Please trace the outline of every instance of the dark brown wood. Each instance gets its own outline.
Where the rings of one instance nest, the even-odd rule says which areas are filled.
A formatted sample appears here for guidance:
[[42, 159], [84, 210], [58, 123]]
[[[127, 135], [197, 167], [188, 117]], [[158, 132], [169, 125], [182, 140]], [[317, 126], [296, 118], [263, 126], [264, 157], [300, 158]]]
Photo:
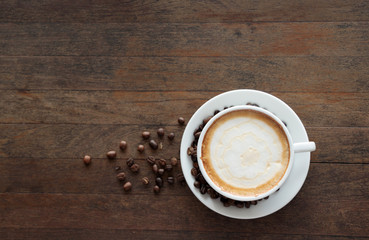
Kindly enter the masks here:
[[301, 22], [295, 23], [267, 22], [265, 23], [208, 23], [204, 24], [198, 23], [184, 24], [178, 23], [174, 24], [150, 23], [126, 23], [122, 24], [114, 23], [86, 24], [78, 23], [64, 24], [60, 23], [46, 24], [14, 24], [8, 23], [0, 24], [1, 40], [2, 46], [0, 56], [152, 56], [236, 56], [240, 57], [271, 56], [368, 56], [369, 50], [368, 44], [369, 22], [315, 22], [311, 23]]
[[[339, 0], [317, 1], [236, 0], [232, 1], [159, 1], [155, 0], [135, 1], [90, 0], [72, 1], [22, 1], [8, 0], [0, 2], [0, 239], [257, 239], [368, 239], [369, 200], [369, 150], [368, 146], [369, 136], [369, 3], [363, 0], [349, 1]], [[145, 159], [148, 155], [167, 158], [179, 156], [180, 142], [185, 126], [179, 126], [177, 119], [181, 116], [188, 121], [197, 108], [210, 98], [225, 91], [243, 88], [256, 89], [268, 92], [282, 99], [298, 114], [305, 126], [310, 139], [316, 142], [317, 150], [311, 154], [311, 164], [307, 178], [301, 190], [289, 204], [279, 211], [263, 218], [252, 220], [235, 220], [220, 215], [210, 210], [197, 199], [187, 186], [165, 184], [158, 196], [152, 192], [154, 176]], [[128, 194], [122, 190], [122, 183], [117, 181], [115, 168], [119, 164], [134, 188]], [[163, 149], [152, 150], [140, 134], [145, 130], [150, 131], [152, 138], [163, 144]], [[166, 134], [175, 132], [175, 141], [157, 139], [156, 129], [164, 126]], [[126, 160], [132, 156], [140, 166], [140, 173], [134, 174], [127, 169]], [[117, 150], [117, 159], [108, 160], [105, 153], [110, 150]], [[124, 153], [118, 149], [120, 140], [128, 141], [128, 148]], [[86, 167], [81, 158], [88, 153], [92, 158], [92, 164]], [[138, 144], [145, 144], [146, 150], [141, 155], [136, 149]], [[146, 187], [140, 182], [145, 175], [152, 182]], [[171, 174], [181, 173], [181, 166], [176, 166]]]

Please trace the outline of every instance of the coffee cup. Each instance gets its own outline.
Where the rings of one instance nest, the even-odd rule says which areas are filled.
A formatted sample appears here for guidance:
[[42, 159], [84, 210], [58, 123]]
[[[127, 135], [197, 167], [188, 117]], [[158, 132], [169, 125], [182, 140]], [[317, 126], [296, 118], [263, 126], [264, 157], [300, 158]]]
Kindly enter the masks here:
[[262, 199], [272, 194], [280, 188], [289, 176], [295, 160], [295, 153], [315, 151], [316, 147], [314, 142], [293, 142], [292, 138], [287, 128], [281, 120], [272, 113], [262, 108], [253, 106], [244, 105], [229, 108], [220, 112], [210, 119], [204, 127], [199, 138], [197, 148], [197, 157], [200, 170], [207, 183], [216, 191], [222, 195], [231, 199], [241, 201], [252, 201]]

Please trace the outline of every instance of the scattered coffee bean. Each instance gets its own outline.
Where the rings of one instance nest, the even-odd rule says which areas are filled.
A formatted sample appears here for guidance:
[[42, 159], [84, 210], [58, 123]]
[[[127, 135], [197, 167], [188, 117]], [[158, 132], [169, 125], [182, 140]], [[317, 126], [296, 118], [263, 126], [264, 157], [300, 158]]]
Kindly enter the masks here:
[[124, 181], [126, 178], [126, 176], [124, 172], [121, 172], [116, 175], [118, 176], [116, 176], [119, 181]]
[[196, 176], [198, 173], [198, 172], [196, 168], [192, 168], [191, 171], [192, 176]]
[[165, 169], [167, 172], [171, 172], [173, 168], [174, 167], [170, 164], [168, 164], [165, 166]]
[[198, 162], [193, 162], [193, 167], [197, 169], [198, 171], [199, 169], [199, 167]]
[[127, 147], [127, 142], [125, 141], [121, 141], [119, 145], [120, 149], [124, 151]]
[[158, 175], [160, 176], [164, 175], [165, 169], [161, 168], [159, 169], [158, 170]]
[[172, 166], [176, 166], [178, 163], [178, 159], [174, 157], [173, 156], [170, 160], [170, 161], [172, 165]]
[[142, 182], [144, 185], [148, 185], [149, 184], [149, 180], [148, 177], [144, 177], [143, 179], [142, 177]]
[[168, 138], [169, 140], [173, 140], [175, 136], [175, 135], [172, 131], [170, 134], [169, 132]]
[[116, 151], [108, 151], [110, 152], [106, 152], [108, 153], [106, 154], [109, 159], [113, 159], [116, 158]]
[[266, 200], [270, 197], [268, 196], [264, 198]]
[[215, 191], [215, 190], [210, 187], [209, 187], [207, 191], [207, 192], [213, 200], [214, 199], [215, 199], [219, 197], [219, 193]]
[[156, 185], [155, 185], [153, 189], [154, 193], [158, 194], [160, 191], [160, 187]]
[[121, 167], [119, 166], [115, 166], [114, 170], [115, 168], [115, 171], [117, 171], [121, 170]]
[[166, 160], [162, 158], [160, 159], [159, 160], [159, 164], [161, 167], [165, 167], [166, 165]]
[[204, 125], [208, 124], [206, 123], [210, 121], [209, 120], [214, 116], [210, 116], [206, 118], [203, 120], [203, 125]]
[[153, 140], [150, 140], [149, 144], [151, 148], [155, 150], [158, 149], [158, 145], [155, 140], [151, 139]]
[[167, 178], [167, 182], [170, 184], [174, 184], [174, 180], [175, 182], [174, 177], [170, 176]]
[[85, 155], [83, 159], [83, 161], [85, 165], [89, 165], [91, 162], [91, 157], [89, 155]]
[[205, 194], [207, 191], [207, 189], [205, 185], [201, 185], [200, 190], [201, 194]]
[[149, 131], [146, 131], [142, 132], [142, 135], [143, 139], [146, 139], [150, 138], [150, 132]]
[[153, 156], [148, 156], [146, 160], [147, 160], [147, 161], [150, 165], [154, 165], [155, 163], [155, 157]]
[[245, 201], [247, 202], [244, 202], [246, 208], [250, 208], [251, 203], [249, 201]]
[[220, 112], [219, 110], [215, 110], [213, 116], [214, 114], [214, 116]]
[[183, 173], [179, 173], [177, 176], [177, 181], [181, 183], [183, 185], [187, 184], [186, 183]]
[[157, 174], [159, 169], [157, 164], [154, 164], [152, 167], [153, 172], [156, 174]]
[[243, 208], [244, 207], [244, 203], [240, 201], [236, 201], [235, 204], [235, 206], [239, 208]]
[[144, 145], [140, 144], [141, 145], [138, 145], [137, 149], [141, 154], [144, 150]]
[[138, 164], [134, 163], [130, 168], [131, 171], [135, 173], [139, 172], [140, 167], [139, 166]]
[[195, 178], [195, 179], [199, 181], [203, 184], [206, 184], [206, 180], [205, 179], [201, 173], [200, 171]]
[[123, 186], [124, 191], [128, 192], [129, 191], [132, 189], [132, 185], [131, 182], [126, 182]]
[[126, 162], [127, 166], [130, 167], [135, 163], [133, 158], [128, 158]]
[[196, 188], [200, 188], [201, 187], [201, 183], [200, 182], [196, 180], [194, 183], [194, 185]]
[[160, 138], [164, 136], [164, 132], [165, 133], [163, 128], [160, 128], [157, 130], [157, 134]]
[[201, 131], [197, 131], [199, 132], [195, 132], [194, 135], [195, 139], [198, 139], [200, 137], [201, 133]]
[[178, 119], [178, 123], [181, 125], [184, 125], [185, 123], [185, 119], [183, 117], [179, 117]]
[[251, 201], [250, 204], [253, 205], [257, 205], [257, 201]]
[[163, 181], [161, 177], [157, 177], [155, 180], [157, 186], [162, 187], [163, 185]]

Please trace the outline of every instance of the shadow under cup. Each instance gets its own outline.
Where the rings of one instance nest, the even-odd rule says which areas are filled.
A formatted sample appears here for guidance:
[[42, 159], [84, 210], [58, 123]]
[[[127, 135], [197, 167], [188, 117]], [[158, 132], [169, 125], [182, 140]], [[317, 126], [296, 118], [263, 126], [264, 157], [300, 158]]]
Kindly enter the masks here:
[[[200, 170], [206, 181], [215, 191], [228, 198], [240, 201], [253, 201], [265, 198], [279, 189], [288, 177], [293, 166], [295, 152], [309, 152], [315, 150], [315, 142], [293, 143], [292, 138], [287, 128], [280, 119], [270, 112], [262, 108], [253, 106], [235, 106], [222, 111], [210, 119], [202, 131], [197, 146], [197, 156]], [[203, 157], [203, 150], [205, 153]]]

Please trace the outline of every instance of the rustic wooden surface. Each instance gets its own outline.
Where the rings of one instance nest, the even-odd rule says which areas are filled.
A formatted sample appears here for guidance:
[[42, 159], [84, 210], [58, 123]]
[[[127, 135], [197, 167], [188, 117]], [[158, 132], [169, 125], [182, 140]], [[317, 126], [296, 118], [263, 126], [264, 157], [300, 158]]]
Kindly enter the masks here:
[[[9, 0], [0, 2], [0, 239], [304, 239], [369, 239], [369, 2], [361, 0], [292, 1], [225, 1], [102, 1], [22, 1]], [[305, 125], [309, 136], [317, 145], [317, 151], [312, 153], [311, 164], [306, 182], [296, 197], [285, 207], [272, 215], [254, 220], [237, 220], [224, 217], [210, 210], [195, 197], [186, 185], [165, 185], [159, 196], [152, 193], [152, 183], [147, 187], [141, 186], [140, 177], [149, 176], [153, 181], [153, 176], [144, 159], [149, 154], [165, 157], [179, 156], [180, 139], [184, 129], [175, 122], [180, 115], [188, 120], [200, 105], [221, 92], [240, 88], [256, 89], [268, 92], [282, 99], [294, 109]], [[140, 155], [134, 148], [142, 141], [140, 134], [143, 129], [154, 133], [161, 126], [177, 135], [174, 141], [163, 140], [164, 149], [155, 152], [149, 149]], [[129, 179], [134, 183], [132, 192], [126, 194], [115, 178], [114, 167], [119, 164], [125, 168], [125, 160], [132, 155], [141, 166], [141, 171], [137, 176], [127, 171]], [[126, 152], [118, 152], [118, 158], [113, 161], [106, 160], [105, 153], [111, 149], [118, 150], [118, 143], [122, 138], [130, 143]], [[89, 153], [93, 159], [89, 167], [83, 166], [82, 157]], [[173, 171], [181, 172], [179, 166]]]

